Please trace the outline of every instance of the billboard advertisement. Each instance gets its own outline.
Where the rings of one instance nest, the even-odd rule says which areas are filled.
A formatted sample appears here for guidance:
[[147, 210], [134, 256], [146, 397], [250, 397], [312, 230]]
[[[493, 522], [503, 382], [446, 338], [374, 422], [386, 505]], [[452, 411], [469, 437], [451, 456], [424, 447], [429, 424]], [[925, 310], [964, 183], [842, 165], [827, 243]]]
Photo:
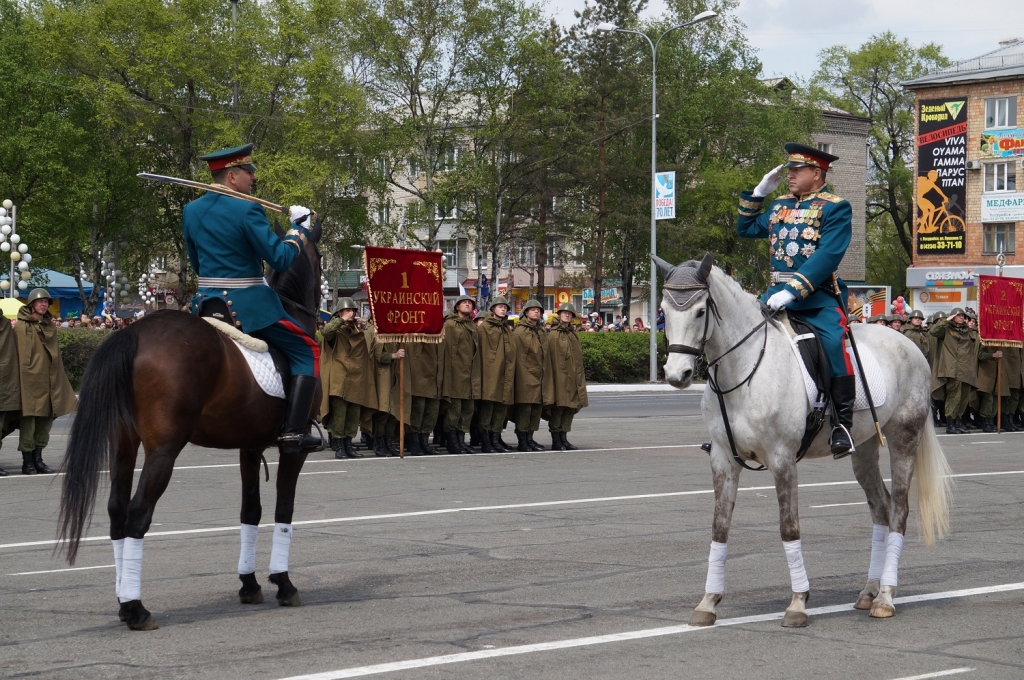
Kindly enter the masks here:
[[917, 254], [924, 255], [961, 254], [965, 252], [966, 168], [967, 126], [966, 98], [922, 100], [918, 112], [916, 211]]

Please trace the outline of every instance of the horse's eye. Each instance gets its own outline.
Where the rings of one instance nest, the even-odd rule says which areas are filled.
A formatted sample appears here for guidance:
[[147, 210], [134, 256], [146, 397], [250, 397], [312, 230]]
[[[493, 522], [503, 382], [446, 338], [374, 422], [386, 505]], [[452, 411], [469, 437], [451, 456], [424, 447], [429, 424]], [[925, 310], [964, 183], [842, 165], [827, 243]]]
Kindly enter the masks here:
[[704, 308], [697, 311], [696, 318], [700, 318], [704, 316], [705, 312]]

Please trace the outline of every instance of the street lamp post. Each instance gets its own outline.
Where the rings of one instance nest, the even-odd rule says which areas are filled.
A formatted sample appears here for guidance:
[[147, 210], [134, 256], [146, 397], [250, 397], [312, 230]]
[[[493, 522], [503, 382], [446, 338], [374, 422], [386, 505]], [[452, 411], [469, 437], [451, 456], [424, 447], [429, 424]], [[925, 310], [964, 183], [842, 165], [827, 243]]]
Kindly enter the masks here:
[[[652, 49], [652, 100], [651, 123], [652, 138], [651, 145], [651, 213], [650, 220], [652, 256], [657, 254], [656, 212], [656, 182], [657, 154], [656, 147], [657, 125], [657, 90], [656, 85], [657, 63], [657, 51], [661, 42], [670, 32], [696, 24], [717, 17], [717, 12], [708, 10], [699, 14], [689, 21], [668, 28], [654, 41], [646, 34], [640, 31], [619, 28], [607, 21], [597, 25], [597, 29], [603, 31], [635, 34], [644, 38]], [[652, 257], [650, 264], [649, 294], [651, 314], [650, 345], [650, 382], [657, 382], [657, 316], [656, 312], [657, 266]]]

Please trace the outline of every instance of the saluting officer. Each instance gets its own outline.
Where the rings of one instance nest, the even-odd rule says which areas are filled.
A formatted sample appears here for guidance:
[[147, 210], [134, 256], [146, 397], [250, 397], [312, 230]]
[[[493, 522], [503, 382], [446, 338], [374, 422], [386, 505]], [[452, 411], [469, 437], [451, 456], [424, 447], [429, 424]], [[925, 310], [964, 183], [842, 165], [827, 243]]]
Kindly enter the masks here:
[[[834, 414], [830, 445], [834, 458], [840, 458], [855, 452], [851, 434], [856, 380], [844, 340], [847, 329], [847, 319], [840, 301], [848, 298], [845, 282], [834, 275], [852, 239], [852, 209], [848, 201], [828, 191], [826, 177], [829, 166], [839, 158], [809, 146], [791, 143], [784, 146], [789, 155], [788, 162], [770, 171], [751, 192], [743, 192], [739, 201], [737, 233], [744, 238], [768, 238], [771, 261], [771, 286], [761, 298], [773, 310], [785, 309], [798, 315], [816, 330], [828, 360], [832, 375], [830, 392]], [[764, 200], [782, 181], [784, 168], [788, 169], [787, 176], [790, 193], [773, 201], [767, 211], [763, 211]]]
[[940, 319], [929, 330], [929, 334], [938, 340], [934, 374], [940, 385], [944, 387], [944, 407], [947, 424], [946, 434], [965, 434], [967, 430], [961, 419], [966, 409], [971, 390], [978, 384], [977, 365], [978, 351], [967, 323], [964, 311], [959, 308], [954, 308], [948, 318]]
[[[319, 368], [319, 346], [283, 308], [280, 299], [264, 280], [263, 261], [277, 271], [287, 271], [307, 241], [311, 210], [301, 206], [291, 206], [289, 219], [293, 226], [282, 239], [272, 230], [262, 205], [213, 192], [209, 192], [184, 206], [182, 228], [190, 262], [198, 277], [198, 291], [192, 307], [197, 312], [212, 299], [223, 299], [229, 308], [236, 327], [275, 346], [287, 356], [292, 374], [283, 427], [278, 442], [281, 454], [295, 454], [320, 448], [320, 439], [306, 432], [313, 406]], [[252, 194], [256, 170], [252, 157], [252, 143], [199, 157], [208, 163], [214, 182], [244, 194]]]
[[552, 441], [552, 450], [579, 450], [567, 440], [567, 433], [571, 431], [572, 421], [577, 411], [589, 405], [580, 342], [572, 322], [577, 315], [575, 308], [571, 303], [563, 303], [558, 310], [558, 321], [545, 336], [545, 367], [543, 392], [544, 408], [548, 415], [549, 429]]
[[545, 449], [535, 441], [533, 434], [539, 429], [543, 402], [543, 382], [545, 367], [545, 331], [541, 323], [543, 307], [538, 300], [528, 300], [522, 310], [522, 315], [512, 335], [515, 345], [516, 358], [514, 392], [515, 414], [515, 432], [518, 440], [517, 451], [540, 451]]
[[444, 419], [444, 428], [448, 452], [454, 454], [467, 454], [473, 452], [465, 445], [465, 433], [470, 430], [475, 408], [475, 402], [481, 395], [480, 355], [478, 347], [477, 328], [472, 315], [476, 307], [474, 298], [464, 295], [456, 300], [454, 307], [444, 322], [444, 347], [445, 357], [444, 366], [443, 397], [449, 402]]
[[331, 447], [337, 459], [363, 457], [355, 451], [352, 441], [356, 434], [360, 424], [362, 409], [376, 409], [378, 405], [374, 366], [365, 332], [359, 328], [356, 318], [357, 305], [349, 296], [339, 299], [331, 319], [322, 330], [323, 341], [320, 362], [320, 369], [323, 395], [320, 409], [321, 418], [331, 437]]

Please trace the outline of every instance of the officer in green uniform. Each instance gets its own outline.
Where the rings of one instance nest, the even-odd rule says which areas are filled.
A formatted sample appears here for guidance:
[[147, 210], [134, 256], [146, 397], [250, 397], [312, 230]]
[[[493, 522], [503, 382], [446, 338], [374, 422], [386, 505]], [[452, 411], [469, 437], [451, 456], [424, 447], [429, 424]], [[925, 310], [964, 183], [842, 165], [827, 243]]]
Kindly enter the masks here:
[[[208, 192], [184, 207], [182, 229], [190, 262], [198, 277], [198, 291], [192, 302], [193, 311], [201, 312], [201, 307], [214, 299], [224, 299], [236, 327], [275, 346], [287, 356], [292, 374], [284, 422], [278, 442], [282, 454], [294, 454], [319, 448], [321, 439], [306, 433], [318, 381], [320, 347], [283, 308], [280, 300], [263, 278], [263, 261], [277, 271], [287, 271], [307, 241], [311, 211], [301, 206], [291, 206], [289, 217], [292, 227], [282, 239], [271, 228], [263, 207], [259, 204], [213, 192]], [[244, 194], [251, 194], [256, 170], [252, 160], [252, 143], [199, 157], [208, 163], [214, 182]]]
[[[847, 320], [841, 301], [848, 298], [846, 285], [835, 273], [852, 239], [852, 209], [849, 202], [829, 192], [826, 185], [828, 166], [839, 158], [803, 144], [785, 144], [790, 160], [766, 175], [753, 191], [742, 193], [739, 201], [737, 233], [744, 238], [768, 238], [771, 261], [771, 286], [761, 298], [773, 310], [786, 309], [813, 327], [821, 341], [831, 372], [831, 396], [834, 417], [830, 445], [834, 458], [840, 458], [852, 454], [855, 446], [849, 431], [852, 424], [856, 380], [851, 360], [845, 348]], [[771, 202], [768, 210], [763, 210], [765, 197], [776, 189], [783, 179], [783, 167], [788, 169], [787, 175], [790, 193]]]

